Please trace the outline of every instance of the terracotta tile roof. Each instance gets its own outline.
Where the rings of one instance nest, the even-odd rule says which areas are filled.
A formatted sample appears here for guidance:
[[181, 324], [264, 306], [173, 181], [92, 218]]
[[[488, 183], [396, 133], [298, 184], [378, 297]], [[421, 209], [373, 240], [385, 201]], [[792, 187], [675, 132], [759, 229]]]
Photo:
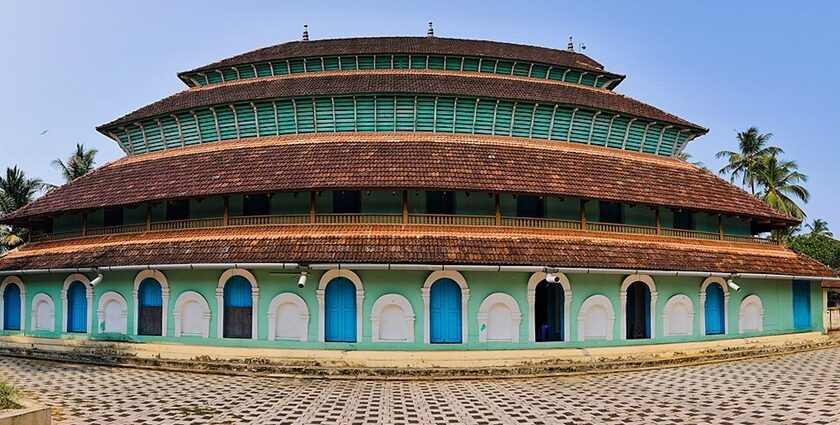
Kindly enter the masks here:
[[189, 109], [239, 102], [305, 96], [367, 94], [418, 94], [479, 97], [566, 104], [616, 112], [684, 126], [705, 134], [706, 129], [655, 107], [611, 91], [572, 84], [565, 84], [532, 79], [483, 76], [473, 73], [361, 71], [351, 72], [302, 74], [289, 77], [244, 80], [186, 90], [139, 109], [107, 124], [97, 127], [100, 131], [113, 126], [133, 123], [151, 117]]
[[436, 228], [428, 226], [375, 225], [367, 226], [298, 225], [300, 226], [252, 227], [164, 232], [150, 232], [145, 234], [109, 236], [26, 245], [0, 258], [0, 270], [7, 270], [199, 263], [244, 263], [271, 262], [324, 263], [383, 263], [528, 265], [583, 268], [624, 268], [628, 269], [776, 274], [816, 277], [836, 277], [835, 273], [814, 260], [782, 248], [720, 242], [706, 242], [669, 238], [599, 235], [578, 231], [532, 231], [511, 233], [498, 228]]
[[337, 55], [361, 55], [395, 53], [407, 54], [456, 55], [471, 57], [487, 57], [535, 62], [582, 69], [603, 71], [603, 66], [587, 56], [579, 53], [549, 48], [492, 41], [430, 37], [363, 37], [352, 38], [314, 40], [306, 42], [294, 41], [268, 47], [241, 54], [179, 74], [184, 74], [245, 64], [302, 57], [315, 57]]
[[794, 223], [798, 221], [775, 211], [745, 192], [713, 174], [677, 159], [563, 142], [538, 141], [505, 137], [418, 133], [339, 133], [270, 137], [228, 142], [218, 142], [120, 159], [45, 195], [29, 205], [3, 218], [4, 222], [16, 222], [39, 215], [172, 199], [246, 193], [321, 190], [386, 189], [415, 189], [504, 192], [615, 201], [730, 214]]

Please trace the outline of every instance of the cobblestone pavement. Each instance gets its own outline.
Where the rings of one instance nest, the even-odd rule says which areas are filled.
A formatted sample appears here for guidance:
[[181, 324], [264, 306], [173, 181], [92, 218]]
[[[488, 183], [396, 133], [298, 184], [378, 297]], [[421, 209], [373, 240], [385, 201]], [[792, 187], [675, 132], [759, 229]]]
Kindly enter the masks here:
[[455, 423], [478, 424], [535, 423], [556, 424], [609, 423], [755, 424], [840, 423], [840, 348], [777, 357], [720, 364], [569, 378], [548, 378], [513, 380], [402, 382], [313, 380], [237, 377], [89, 366], [0, 358], [0, 376], [40, 401], [51, 406], [56, 423], [135, 423], [200, 424], [263, 423], [396, 424]]

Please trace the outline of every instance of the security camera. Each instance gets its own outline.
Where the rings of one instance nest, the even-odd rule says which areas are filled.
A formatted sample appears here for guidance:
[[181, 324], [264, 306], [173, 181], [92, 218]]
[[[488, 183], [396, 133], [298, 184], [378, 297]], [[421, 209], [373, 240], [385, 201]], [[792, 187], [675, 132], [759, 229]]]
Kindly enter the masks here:
[[561, 277], [556, 274], [552, 273], [548, 273], [545, 277], [545, 280], [550, 283], [560, 283], [561, 279], [559, 278]]
[[741, 288], [740, 286], [735, 283], [733, 279], [731, 279], [731, 278], [727, 280], [727, 285], [733, 290], [737, 292], [739, 292]]
[[307, 276], [308, 276], [306, 272], [302, 272], [299, 278], [297, 286], [299, 287], [297, 288], [303, 289], [305, 286], [307, 280]]

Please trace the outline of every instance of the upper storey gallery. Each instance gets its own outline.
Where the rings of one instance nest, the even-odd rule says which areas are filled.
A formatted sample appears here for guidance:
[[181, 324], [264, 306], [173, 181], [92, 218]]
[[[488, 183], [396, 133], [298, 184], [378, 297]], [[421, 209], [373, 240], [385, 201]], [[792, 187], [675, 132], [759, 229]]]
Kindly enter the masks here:
[[707, 129], [634, 99], [612, 92], [625, 77], [605, 70], [601, 64], [578, 52], [497, 42], [429, 37], [379, 37], [290, 42], [249, 52], [179, 74], [189, 89], [139, 109], [97, 129], [117, 142], [127, 154], [132, 155], [215, 141], [291, 134], [353, 132], [424, 132], [491, 135], [573, 142], [667, 156], [677, 155], [690, 140], [706, 133]]

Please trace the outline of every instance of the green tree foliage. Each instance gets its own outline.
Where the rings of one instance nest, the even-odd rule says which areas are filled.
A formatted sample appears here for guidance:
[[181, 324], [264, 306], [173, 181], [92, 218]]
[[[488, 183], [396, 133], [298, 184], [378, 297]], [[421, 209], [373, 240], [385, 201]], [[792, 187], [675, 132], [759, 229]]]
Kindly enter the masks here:
[[800, 219], [804, 218], [806, 214], [796, 202], [796, 198], [807, 204], [810, 195], [808, 190], [799, 183], [807, 182], [807, 176], [798, 171], [798, 164], [794, 161], [780, 160], [775, 153], [761, 159], [755, 170], [755, 180], [763, 187], [759, 197], [771, 207], [787, 215]]
[[797, 252], [807, 255], [835, 270], [840, 270], [840, 241], [821, 234], [809, 233], [792, 237], [789, 243], [789, 247]]
[[720, 174], [729, 175], [730, 181], [733, 182], [740, 177], [742, 185], [748, 187], [752, 194], [756, 194], [756, 187], [759, 182], [757, 176], [757, 169], [762, 159], [772, 155], [783, 153], [782, 149], [774, 146], [766, 146], [773, 133], [760, 133], [757, 127], [752, 127], [747, 130], [737, 133], [737, 138], [739, 142], [739, 149], [737, 152], [733, 151], [721, 151], [716, 154], [716, 158], [726, 158], [729, 163], [719, 171]]
[[[6, 170], [5, 176], [0, 176], [0, 216], [10, 213], [30, 203], [38, 192], [48, 187], [44, 182], [36, 178], [27, 178], [24, 172], [15, 166]], [[0, 226], [0, 253], [13, 248], [23, 243], [26, 232], [25, 229], [14, 228], [7, 226]]]
[[66, 182], [70, 182], [86, 174], [94, 169], [95, 161], [95, 157], [98, 152], [96, 149], [85, 149], [84, 144], [77, 144], [76, 149], [68, 158], [65, 162], [60, 159], [54, 159], [51, 164], [61, 172]]
[[825, 220], [817, 218], [813, 220], [812, 224], [806, 224], [805, 227], [809, 230], [811, 234], [817, 234], [830, 237], [833, 237], [833, 233], [828, 229], [828, 224]]

